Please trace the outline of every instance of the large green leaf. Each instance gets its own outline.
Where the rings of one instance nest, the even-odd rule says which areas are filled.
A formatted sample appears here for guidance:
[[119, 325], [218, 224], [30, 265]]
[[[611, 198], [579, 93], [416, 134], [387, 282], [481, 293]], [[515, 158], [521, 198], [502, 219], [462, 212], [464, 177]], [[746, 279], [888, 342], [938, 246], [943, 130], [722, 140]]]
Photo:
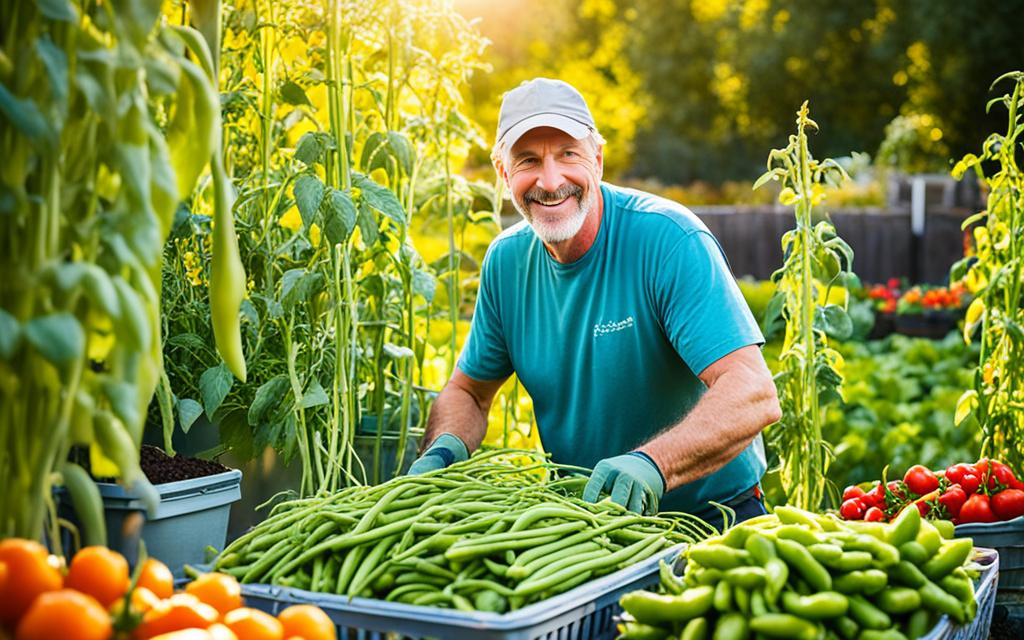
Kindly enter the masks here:
[[366, 176], [357, 172], [353, 172], [353, 185], [362, 191], [362, 199], [373, 208], [402, 226], [406, 225], [406, 216], [401, 204], [393, 192], [385, 187], [378, 184]]
[[67, 57], [64, 51], [53, 43], [47, 35], [36, 39], [36, 52], [46, 69], [51, 91], [57, 103], [59, 112], [63, 115], [67, 107], [68, 93], [68, 66]]
[[199, 388], [203, 401], [203, 406], [207, 415], [211, 420], [232, 388], [235, 378], [225, 364], [221, 362], [217, 366], [208, 368], [200, 377]]
[[325, 146], [323, 134], [316, 132], [306, 132], [299, 140], [296, 146], [294, 157], [308, 166], [312, 166], [318, 162], [324, 150]]
[[378, 223], [371, 209], [367, 204], [365, 200], [360, 200], [358, 212], [358, 223], [361, 233], [363, 242], [367, 247], [371, 247], [377, 243], [379, 239], [379, 230]]
[[407, 176], [411, 175], [415, 158], [415, 151], [412, 145], [406, 136], [401, 133], [393, 131], [387, 133], [389, 146], [400, 167]]
[[290, 405], [291, 388], [288, 376], [284, 374], [279, 374], [259, 387], [251, 404], [248, 413], [248, 423], [253, 426], [267, 424], [278, 412], [287, 399]]
[[433, 274], [429, 271], [418, 268], [414, 268], [412, 274], [412, 288], [414, 293], [423, 297], [428, 304], [432, 302], [436, 291], [437, 282]]
[[359, 166], [367, 172], [380, 168], [388, 170], [389, 146], [387, 136], [380, 132], [374, 132], [367, 139], [364, 144]]
[[135, 384], [131, 382], [104, 377], [102, 384], [103, 391], [114, 413], [137, 442], [141, 441], [144, 418], [140, 411], [138, 389]]
[[284, 102], [298, 106], [313, 106], [303, 88], [291, 80], [287, 80], [282, 85], [280, 89], [280, 96]]
[[843, 308], [837, 305], [830, 305], [823, 307], [818, 307], [815, 309], [814, 328], [823, 331], [830, 337], [841, 341], [849, 338], [853, 330], [853, 325], [849, 316]]
[[31, 98], [19, 99], [8, 90], [5, 84], [0, 83], [0, 111], [15, 128], [31, 140], [42, 143], [47, 148], [52, 148], [55, 143], [54, 133], [45, 117]]
[[357, 215], [355, 207], [348, 193], [335, 189], [331, 189], [329, 199], [323, 213], [324, 226], [323, 230], [331, 244], [345, 243], [355, 228]]
[[186, 398], [177, 401], [176, 406], [180, 426], [183, 432], [187, 434], [195, 422], [203, 412], [203, 408], [197, 401]]
[[69, 0], [37, 0], [36, 3], [42, 15], [51, 20], [72, 23], [78, 21], [78, 12]]
[[289, 311], [299, 304], [309, 299], [312, 294], [320, 291], [323, 287], [323, 275], [319, 272], [309, 272], [304, 269], [293, 269], [285, 272], [281, 280], [282, 284], [281, 305], [285, 311]]
[[318, 380], [314, 379], [305, 393], [299, 405], [305, 409], [325, 405], [329, 403], [329, 399], [323, 387]]
[[293, 188], [293, 192], [304, 226], [308, 229], [310, 225], [316, 222], [316, 216], [324, 196], [324, 184], [314, 174], [306, 173], [297, 178]]

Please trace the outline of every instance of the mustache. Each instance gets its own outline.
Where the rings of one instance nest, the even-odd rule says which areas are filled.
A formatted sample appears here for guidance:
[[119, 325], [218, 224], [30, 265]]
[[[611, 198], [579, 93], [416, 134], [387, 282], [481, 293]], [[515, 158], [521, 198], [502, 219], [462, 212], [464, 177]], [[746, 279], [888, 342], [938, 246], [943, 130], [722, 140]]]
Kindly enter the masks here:
[[524, 194], [523, 199], [527, 205], [532, 201], [540, 202], [546, 200], [550, 201], [555, 200], [561, 200], [568, 197], [576, 197], [578, 200], [582, 195], [583, 191], [580, 186], [572, 184], [565, 184], [553, 192], [546, 191], [538, 187], [533, 187]]

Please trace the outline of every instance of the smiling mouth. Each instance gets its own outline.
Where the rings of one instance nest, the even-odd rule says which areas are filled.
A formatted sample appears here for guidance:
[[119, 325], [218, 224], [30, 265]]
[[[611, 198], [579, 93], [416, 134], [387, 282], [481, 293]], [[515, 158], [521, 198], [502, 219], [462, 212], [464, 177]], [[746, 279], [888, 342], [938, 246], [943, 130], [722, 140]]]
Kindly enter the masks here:
[[569, 197], [566, 197], [559, 200], [545, 201], [537, 200], [533, 200], [532, 202], [541, 206], [548, 208], [553, 208], [559, 206], [569, 199]]

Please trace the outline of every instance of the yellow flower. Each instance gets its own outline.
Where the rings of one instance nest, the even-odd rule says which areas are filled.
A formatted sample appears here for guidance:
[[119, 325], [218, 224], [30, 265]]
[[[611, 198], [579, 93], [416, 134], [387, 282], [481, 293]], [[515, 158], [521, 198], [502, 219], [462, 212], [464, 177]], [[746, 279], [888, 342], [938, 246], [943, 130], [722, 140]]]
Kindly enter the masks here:
[[800, 197], [792, 188], [786, 187], [779, 193], [779, 202], [785, 206], [791, 206], [799, 201]]
[[296, 232], [302, 225], [302, 219], [296, 205], [292, 205], [281, 217], [278, 222], [279, 226]]

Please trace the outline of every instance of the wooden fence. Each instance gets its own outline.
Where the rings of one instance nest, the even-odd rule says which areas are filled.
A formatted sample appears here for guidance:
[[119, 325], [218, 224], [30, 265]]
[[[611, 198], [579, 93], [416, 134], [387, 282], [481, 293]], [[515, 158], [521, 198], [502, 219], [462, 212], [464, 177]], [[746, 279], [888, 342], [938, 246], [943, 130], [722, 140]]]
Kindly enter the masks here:
[[[960, 208], [931, 208], [926, 212], [923, 236], [912, 234], [910, 210], [905, 208], [893, 210], [874, 209], [838, 210], [829, 215], [839, 234], [854, 250], [854, 270], [864, 282], [880, 282], [892, 277], [906, 277], [912, 282], [944, 283], [947, 279], [950, 266], [963, 256], [963, 234], [960, 223], [972, 210]], [[795, 225], [792, 210], [779, 207], [726, 207], [697, 207], [691, 208], [706, 224], [722, 245], [735, 275], [766, 279], [782, 264], [781, 236]]]

